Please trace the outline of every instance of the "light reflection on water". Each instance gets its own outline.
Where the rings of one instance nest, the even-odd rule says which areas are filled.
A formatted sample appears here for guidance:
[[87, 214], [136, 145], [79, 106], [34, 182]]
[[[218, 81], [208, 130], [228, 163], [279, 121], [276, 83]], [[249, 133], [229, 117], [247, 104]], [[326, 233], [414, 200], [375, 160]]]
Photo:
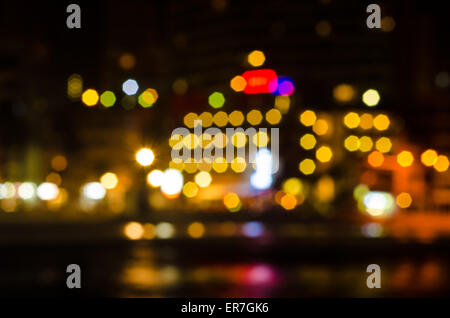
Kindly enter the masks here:
[[[371, 248], [354, 246], [335, 249], [310, 243], [300, 246], [297, 241], [293, 244], [258, 245], [253, 241], [241, 241], [219, 245], [209, 241], [192, 243], [167, 241], [163, 243], [140, 242], [75, 245], [68, 247], [63, 245], [34, 248], [29, 247], [4, 249], [0, 250], [0, 255], [5, 256], [0, 259], [0, 295], [38, 297], [66, 295], [72, 297], [75, 291], [66, 288], [66, 264], [79, 263], [82, 271], [82, 289], [75, 292], [85, 296], [136, 297], [383, 297], [450, 296], [450, 258], [446, 253], [446, 244], [438, 249], [434, 246], [404, 246], [378, 245]], [[367, 274], [366, 269], [372, 262], [381, 266], [381, 289], [368, 289], [366, 285]]]
[[280, 263], [229, 261], [223, 263], [190, 261], [183, 264], [178, 264], [157, 260], [155, 251], [145, 246], [135, 246], [132, 258], [123, 265], [119, 282], [122, 297], [181, 297], [185, 296], [196, 297], [319, 297], [326, 296], [349, 297], [422, 296], [444, 295], [449, 293], [449, 264], [447, 260], [384, 259], [379, 262], [382, 268], [382, 289], [367, 289], [366, 284], [367, 275], [365, 271], [367, 264], [353, 261], [334, 265], [323, 262], [300, 261], [296, 260], [289, 263]]

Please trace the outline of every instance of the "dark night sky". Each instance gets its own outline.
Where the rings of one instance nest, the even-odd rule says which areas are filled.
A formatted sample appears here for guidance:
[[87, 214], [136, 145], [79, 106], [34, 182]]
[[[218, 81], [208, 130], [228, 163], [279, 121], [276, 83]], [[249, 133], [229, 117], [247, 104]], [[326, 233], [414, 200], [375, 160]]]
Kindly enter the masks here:
[[[230, 78], [246, 69], [242, 61], [249, 50], [262, 49], [268, 57], [267, 66], [293, 78], [297, 87], [295, 98], [297, 106], [308, 105], [327, 110], [340, 110], [332, 98], [332, 88], [339, 83], [346, 82], [353, 84], [361, 90], [375, 86], [383, 93], [380, 108], [396, 113], [407, 122], [407, 128], [417, 141], [428, 142], [432, 140], [449, 149], [450, 145], [442, 135], [448, 135], [448, 119], [449, 92], [436, 89], [433, 78], [440, 71], [449, 69], [448, 24], [443, 9], [424, 1], [381, 2], [382, 15], [395, 16], [397, 28], [391, 33], [369, 30], [364, 26], [366, 2], [356, 1], [332, 1], [328, 4], [318, 1], [230, 1], [224, 10], [214, 10], [211, 1], [78, 1], [82, 9], [82, 30], [70, 30], [65, 27], [67, 2], [40, 2], [28, 3], [0, 1], [0, 33], [3, 40], [0, 49], [0, 98], [3, 127], [30, 127], [29, 117], [12, 105], [23, 103], [25, 108], [42, 98], [48, 99], [48, 107], [42, 114], [32, 115], [31, 124], [37, 127], [49, 127], [46, 123], [53, 122], [53, 129], [67, 135], [64, 144], [71, 140], [71, 129], [76, 130], [82, 111], [68, 102], [65, 95], [66, 78], [75, 71], [83, 75], [86, 85], [104, 89], [119, 86], [124, 77], [133, 76], [156, 87], [161, 94], [159, 116], [179, 120], [182, 116], [173, 105], [171, 84], [178, 77], [186, 78], [190, 85], [190, 96], [198, 108], [207, 108], [200, 103], [211, 90], [226, 89]], [[117, 58], [124, 52], [133, 52], [137, 57], [138, 67], [127, 74], [117, 67]], [[333, 28], [330, 37], [322, 38], [315, 33], [315, 24], [322, 19], [329, 20]], [[357, 102], [351, 107], [362, 108], [361, 102]], [[119, 110], [110, 116], [122, 116]], [[34, 123], [39, 116], [44, 122]], [[54, 135], [54, 130], [49, 130], [47, 135]]]

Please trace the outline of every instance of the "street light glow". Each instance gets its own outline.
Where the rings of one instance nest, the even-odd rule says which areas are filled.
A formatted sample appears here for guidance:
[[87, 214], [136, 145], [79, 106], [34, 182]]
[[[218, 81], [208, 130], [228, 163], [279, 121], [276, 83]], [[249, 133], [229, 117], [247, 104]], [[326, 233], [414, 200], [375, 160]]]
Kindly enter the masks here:
[[140, 165], [145, 167], [151, 165], [153, 162], [155, 158], [154, 154], [152, 150], [148, 148], [141, 148], [136, 154], [136, 160]]

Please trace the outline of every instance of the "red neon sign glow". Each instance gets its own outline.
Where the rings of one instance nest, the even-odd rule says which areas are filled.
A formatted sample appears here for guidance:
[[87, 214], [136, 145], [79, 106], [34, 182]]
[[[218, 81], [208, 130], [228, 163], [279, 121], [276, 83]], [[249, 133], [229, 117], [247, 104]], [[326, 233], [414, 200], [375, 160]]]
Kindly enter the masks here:
[[246, 80], [247, 84], [244, 90], [244, 93], [249, 94], [272, 93], [277, 89], [277, 75], [275, 71], [270, 69], [259, 69], [257, 70], [247, 71], [242, 74], [242, 77]]

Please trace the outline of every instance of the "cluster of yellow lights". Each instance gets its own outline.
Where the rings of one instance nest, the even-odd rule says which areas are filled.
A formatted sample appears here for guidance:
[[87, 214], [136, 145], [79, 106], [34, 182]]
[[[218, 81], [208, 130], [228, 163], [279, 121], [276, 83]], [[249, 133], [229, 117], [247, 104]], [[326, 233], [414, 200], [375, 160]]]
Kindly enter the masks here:
[[449, 166], [449, 160], [447, 156], [443, 155], [438, 155], [437, 151], [432, 149], [428, 149], [423, 152], [420, 157], [422, 164], [428, 167], [432, 167], [433, 166], [436, 171], [440, 172], [444, 172], [448, 170]]
[[[345, 149], [349, 151], [354, 152], [358, 150], [362, 152], [368, 152], [372, 150], [373, 146], [373, 141], [371, 137], [365, 136], [360, 137], [353, 135], [351, 135], [344, 139], [344, 145]], [[387, 137], [383, 137], [378, 140], [378, 144], [377, 148], [380, 152], [384, 152], [384, 153], [389, 151], [391, 147], [390, 141]]]
[[239, 211], [242, 205], [241, 201], [239, 197], [236, 193], [231, 193], [233, 192], [226, 194], [223, 199], [223, 203], [227, 209], [231, 212], [235, 212]]
[[[247, 168], [247, 164], [245, 158], [239, 157], [234, 158], [231, 163], [228, 163], [225, 158], [220, 157], [211, 162], [207, 159], [205, 159], [201, 162], [195, 162], [193, 158], [189, 158], [186, 162], [179, 160], [169, 162], [169, 168], [175, 169], [181, 171], [185, 171], [186, 173], [193, 174], [199, 171], [209, 172], [213, 170], [218, 173], [225, 173], [229, 167], [236, 173], [240, 173], [244, 172]], [[159, 186], [159, 184], [154, 185], [149, 181], [152, 186]], [[157, 177], [158, 175], [154, 176]]]
[[306, 175], [310, 175], [310, 174], [314, 173], [315, 169], [316, 169], [316, 165], [312, 159], [305, 159], [300, 162], [299, 167], [300, 172], [301, 172]]
[[305, 126], [307, 127], [311, 127], [312, 125], [312, 129], [314, 133], [320, 136], [325, 135], [330, 133], [330, 122], [323, 118], [319, 119], [318, 118], [315, 112], [311, 110], [306, 110], [300, 114], [299, 119], [300, 123]]
[[[263, 116], [259, 110], [251, 110], [246, 116], [240, 111], [236, 110], [228, 114], [222, 110], [213, 115], [209, 112], [204, 112], [198, 116], [196, 113], [191, 112], [185, 115], [183, 121], [185, 126], [189, 128], [193, 128], [197, 125], [201, 124], [202, 127], [210, 127], [213, 123], [218, 127], [223, 127], [229, 124], [236, 127], [241, 126], [246, 118], [248, 123], [254, 126], [258, 125], [263, 121]], [[281, 108], [271, 108], [265, 115], [266, 121], [272, 125], [278, 125], [282, 118], [282, 114], [284, 110]]]
[[[184, 146], [189, 149], [194, 149], [198, 147], [206, 148], [210, 147], [211, 143], [218, 148], [223, 148], [227, 145], [228, 141], [226, 134], [220, 132], [216, 135], [212, 136], [206, 133], [202, 134], [203, 135], [198, 136], [192, 133], [187, 135], [183, 137], [179, 134], [175, 134], [170, 137], [169, 142], [170, 147], [176, 150], [180, 150]], [[237, 136], [239, 140], [240, 135]]]
[[[130, 222], [125, 225], [123, 229], [123, 233], [128, 239], [132, 240], [149, 239], [153, 239], [157, 237], [161, 239], [167, 239], [173, 237], [175, 233], [175, 229], [173, 225], [169, 223], [163, 222], [156, 225], [149, 223], [142, 224], [138, 222]], [[189, 227], [188, 229], [188, 235], [189, 233]]]
[[359, 127], [364, 130], [368, 130], [374, 128], [379, 131], [383, 131], [388, 129], [390, 125], [390, 120], [388, 116], [384, 114], [380, 114], [374, 117], [368, 113], [364, 113], [360, 116], [355, 112], [349, 112], [344, 116], [343, 121], [345, 126], [351, 129], [355, 129], [355, 128]]

